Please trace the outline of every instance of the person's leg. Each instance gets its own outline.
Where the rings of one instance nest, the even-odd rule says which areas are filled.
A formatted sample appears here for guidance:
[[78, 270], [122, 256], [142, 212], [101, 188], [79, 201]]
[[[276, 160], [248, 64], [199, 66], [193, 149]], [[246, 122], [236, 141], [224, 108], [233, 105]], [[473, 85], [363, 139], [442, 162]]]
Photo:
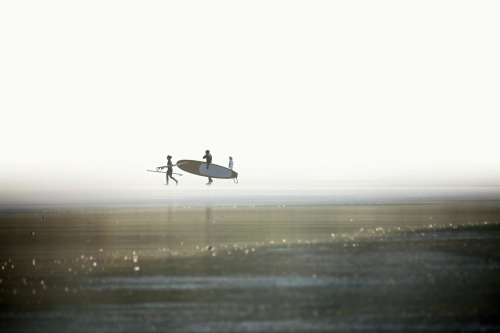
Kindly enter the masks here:
[[177, 182], [172, 176], [172, 171], [168, 171], [166, 175], [167, 175], [167, 186], [169, 183], [169, 178], [171, 178], [175, 180], [176, 182], [177, 184]]

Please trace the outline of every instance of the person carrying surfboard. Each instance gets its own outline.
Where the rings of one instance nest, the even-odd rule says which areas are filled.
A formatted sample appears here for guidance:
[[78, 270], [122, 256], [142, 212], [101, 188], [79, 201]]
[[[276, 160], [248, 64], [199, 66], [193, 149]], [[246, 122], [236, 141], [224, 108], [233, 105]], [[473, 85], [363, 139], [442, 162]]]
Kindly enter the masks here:
[[[206, 168], [209, 169], [209, 167], [212, 161], [212, 155], [211, 155], [209, 150], [206, 150], [205, 155], [204, 157], [203, 155], [203, 159], [206, 159]], [[211, 177], [209, 176], [208, 178], [209, 182], [206, 184], [210, 186], [213, 181]]]
[[167, 158], [167, 166], [166, 181], [166, 185], [169, 185], [169, 177], [175, 181], [176, 183], [176, 185], [178, 185], [178, 181], [172, 176], [173, 172], [172, 163], [171, 158], [172, 160], [172, 156], [168, 155]]

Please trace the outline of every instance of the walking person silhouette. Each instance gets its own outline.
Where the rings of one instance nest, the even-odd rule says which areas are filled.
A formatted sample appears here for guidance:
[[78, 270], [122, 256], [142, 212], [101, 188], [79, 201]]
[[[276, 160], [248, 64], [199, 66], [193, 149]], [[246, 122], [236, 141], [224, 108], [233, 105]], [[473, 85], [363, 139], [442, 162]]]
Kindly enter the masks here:
[[[203, 159], [206, 159], [206, 164], [207, 164], [206, 168], [209, 169], [209, 167], [212, 161], [212, 155], [211, 155], [209, 150], [206, 150], [205, 155], [204, 157], [203, 155]], [[209, 182], [205, 185], [211, 185], [211, 184], [213, 181], [211, 177], [209, 175], [208, 178]]]

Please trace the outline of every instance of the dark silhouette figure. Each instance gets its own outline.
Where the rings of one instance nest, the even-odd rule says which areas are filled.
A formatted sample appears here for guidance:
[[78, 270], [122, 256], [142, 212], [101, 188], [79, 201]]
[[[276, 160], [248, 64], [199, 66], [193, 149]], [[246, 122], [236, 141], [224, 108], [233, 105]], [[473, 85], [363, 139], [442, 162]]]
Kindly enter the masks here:
[[[205, 155], [204, 157], [203, 155], [203, 159], [206, 159], [206, 164], [207, 164], [206, 168], [209, 169], [209, 167], [212, 161], [212, 155], [211, 155], [209, 150], [206, 150]], [[213, 181], [211, 177], [208, 177], [209, 182], [206, 184], [210, 186]]]
[[172, 156], [168, 155], [167, 158], [168, 162], [167, 163], [166, 183], [166, 185], [169, 185], [169, 178], [173, 179], [176, 183], [177, 186], [178, 182], [172, 175], [173, 173], [172, 162], [171, 160]]

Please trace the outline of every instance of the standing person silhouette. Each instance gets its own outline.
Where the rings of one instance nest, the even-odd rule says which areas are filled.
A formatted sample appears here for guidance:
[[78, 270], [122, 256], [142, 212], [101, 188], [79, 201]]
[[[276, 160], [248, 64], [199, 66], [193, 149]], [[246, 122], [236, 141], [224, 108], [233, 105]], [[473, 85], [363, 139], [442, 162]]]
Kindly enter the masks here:
[[[209, 169], [209, 167], [212, 161], [212, 155], [211, 155], [209, 150], [206, 150], [205, 155], [204, 157], [203, 155], [203, 159], [206, 159], [206, 164], [207, 164], [206, 168]], [[209, 176], [208, 178], [209, 182], [205, 185], [211, 185], [211, 184], [213, 181], [211, 177]]]
[[172, 162], [171, 160], [172, 156], [168, 155], [167, 158], [167, 166], [166, 181], [166, 185], [169, 185], [169, 177], [175, 181], [176, 183], [176, 185], [178, 185], [178, 181], [172, 176], [173, 172], [172, 166]]
[[233, 168], [233, 159], [230, 155], [229, 159], [229, 163], [228, 168], [232, 170]]

